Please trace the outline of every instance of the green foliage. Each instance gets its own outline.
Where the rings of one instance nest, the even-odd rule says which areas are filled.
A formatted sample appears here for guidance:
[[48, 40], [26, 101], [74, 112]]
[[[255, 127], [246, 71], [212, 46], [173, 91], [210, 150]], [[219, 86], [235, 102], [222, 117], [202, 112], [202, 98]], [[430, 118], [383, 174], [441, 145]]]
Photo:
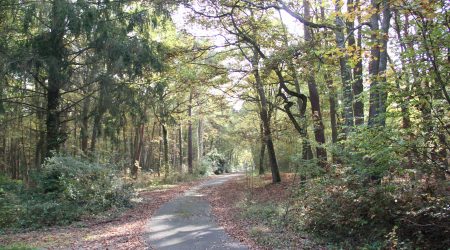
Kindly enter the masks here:
[[5, 246], [0, 246], [0, 250], [36, 250], [39, 248], [31, 247], [30, 247], [25, 244], [22, 244], [18, 243], [20, 244], [14, 243], [16, 244]]
[[[97, 213], [111, 209], [118, 209], [131, 206], [130, 200], [134, 193], [131, 185], [127, 184], [112, 170], [111, 166], [97, 165], [75, 158], [64, 156], [57, 156], [47, 160], [40, 172], [35, 174], [33, 178], [34, 188], [30, 189], [26, 189], [22, 186], [8, 189], [6, 194], [2, 198], [6, 201], [0, 208], [2, 227], [14, 226], [31, 227], [35, 227], [66, 224]], [[2, 181], [2, 186], [12, 186], [6, 181]]]
[[225, 165], [226, 163], [225, 156], [220, 153], [215, 149], [213, 149], [204, 156], [199, 166], [196, 170], [197, 171], [199, 175], [210, 175], [214, 173], [220, 174], [225, 172], [228, 171]]
[[385, 175], [396, 166], [400, 166], [402, 157], [407, 149], [406, 144], [399, 132], [388, 128], [373, 128], [361, 127], [363, 128], [358, 128], [341, 144], [334, 147], [334, 152], [338, 158], [342, 161], [344, 166], [349, 167], [360, 175], [371, 176], [378, 179]]
[[305, 230], [313, 233], [325, 241], [335, 242], [339, 247], [350, 248], [357, 246], [367, 249], [376, 249], [401, 246], [410, 248], [445, 249], [450, 243], [446, 236], [450, 231], [450, 225], [448, 221], [450, 214], [448, 197], [443, 193], [442, 188], [435, 187], [431, 193], [420, 181], [411, 180], [408, 176], [392, 174], [383, 178], [381, 184], [367, 182], [367, 178], [363, 175], [355, 174], [350, 168], [344, 169], [340, 167], [332, 170], [330, 174], [326, 176], [309, 180], [301, 189], [294, 209], [295, 213], [290, 214], [290, 220], [301, 230]]
[[9, 225], [15, 223], [17, 219], [17, 215], [20, 210], [20, 200], [18, 195], [22, 188], [22, 183], [19, 181], [14, 181], [0, 174], [0, 229], [5, 228]]

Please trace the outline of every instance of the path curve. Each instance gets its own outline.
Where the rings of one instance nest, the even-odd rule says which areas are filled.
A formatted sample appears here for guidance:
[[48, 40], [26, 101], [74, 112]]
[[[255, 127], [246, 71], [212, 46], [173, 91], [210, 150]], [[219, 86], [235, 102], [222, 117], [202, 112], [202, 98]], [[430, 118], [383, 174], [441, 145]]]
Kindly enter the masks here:
[[215, 186], [220, 185], [229, 180], [240, 176], [240, 174], [229, 174], [222, 175], [206, 181], [197, 186], [186, 191], [183, 195], [168, 202], [158, 209], [146, 225], [146, 241], [149, 249], [166, 250], [164, 249], [189, 250], [222, 249], [233, 249], [246, 250], [249, 248], [236, 241], [227, 235], [223, 228], [216, 223], [212, 214], [209, 202], [202, 198], [203, 195], [198, 190], [210, 186]]

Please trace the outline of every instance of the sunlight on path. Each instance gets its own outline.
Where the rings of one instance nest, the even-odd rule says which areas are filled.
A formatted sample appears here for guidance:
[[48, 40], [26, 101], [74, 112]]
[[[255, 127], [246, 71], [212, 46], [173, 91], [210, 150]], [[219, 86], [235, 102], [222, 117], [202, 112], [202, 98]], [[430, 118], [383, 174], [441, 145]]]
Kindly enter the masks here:
[[248, 249], [247, 247], [235, 241], [226, 234], [223, 228], [217, 225], [211, 213], [210, 204], [200, 196], [204, 196], [197, 191], [202, 188], [210, 186], [220, 185], [229, 180], [238, 176], [238, 174], [225, 175], [206, 181], [198, 186], [186, 191], [184, 195], [173, 200], [162, 206], [149, 221], [146, 228], [147, 243], [151, 248], [162, 249], [187, 249], [191, 250], [218, 249]]

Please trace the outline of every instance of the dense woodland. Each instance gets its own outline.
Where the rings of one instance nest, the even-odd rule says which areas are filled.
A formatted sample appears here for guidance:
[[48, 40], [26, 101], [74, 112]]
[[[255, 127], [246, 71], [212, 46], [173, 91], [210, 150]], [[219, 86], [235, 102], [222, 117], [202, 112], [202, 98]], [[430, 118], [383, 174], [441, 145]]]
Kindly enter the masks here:
[[443, 249], [450, 247], [449, 167], [450, 101], [448, 90], [450, 75], [450, 2], [443, 0], [196, 0], [192, 1], [124, 0], [1, 0], [0, 9], [0, 228], [23, 228], [67, 223], [78, 218], [82, 210], [68, 214], [66, 209], [94, 191], [85, 190], [84, 183], [104, 183], [93, 188], [97, 196], [86, 198], [83, 207], [93, 214], [113, 206], [125, 206], [133, 181], [149, 173], [163, 180], [242, 169], [261, 175], [270, 173], [273, 183], [283, 182], [280, 172], [296, 173], [298, 183], [289, 202], [289, 225], [296, 230], [317, 235], [344, 248]]

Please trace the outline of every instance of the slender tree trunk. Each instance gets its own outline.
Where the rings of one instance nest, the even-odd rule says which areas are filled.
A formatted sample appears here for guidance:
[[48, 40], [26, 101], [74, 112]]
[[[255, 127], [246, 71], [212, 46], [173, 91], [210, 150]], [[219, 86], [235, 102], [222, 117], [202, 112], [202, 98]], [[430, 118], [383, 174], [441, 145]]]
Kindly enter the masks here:
[[261, 109], [260, 116], [262, 120], [264, 131], [264, 135], [268, 151], [269, 161], [272, 173], [272, 182], [276, 183], [281, 181], [281, 177], [279, 171], [277, 160], [272, 138], [272, 134], [268, 112], [268, 106], [263, 86], [262, 80], [260, 76], [258, 62], [259, 64], [259, 59], [258, 52], [254, 51], [253, 66], [253, 71], [255, 78], [256, 87], [259, 97], [261, 104]]
[[204, 150], [203, 135], [203, 120], [200, 118], [198, 122], [197, 141], [197, 149], [198, 156], [197, 158], [199, 166], [201, 163], [202, 158], [204, 154]]
[[40, 111], [38, 111], [36, 115], [37, 117], [37, 121], [38, 125], [37, 126], [38, 136], [38, 140], [35, 151], [35, 168], [39, 171], [42, 163], [43, 164], [44, 163], [45, 155], [44, 149], [45, 147], [46, 132], [44, 126], [45, 124], [44, 113]]
[[172, 156], [171, 154], [172, 159], [172, 163], [171, 163], [173, 170], [175, 170], [177, 169], [178, 161], [178, 154], [179, 156], [178, 147], [179, 143], [178, 142], [178, 130], [177, 128], [173, 128], [172, 133], [173, 137], [172, 150]]
[[82, 115], [81, 129], [80, 134], [81, 132], [81, 149], [83, 153], [87, 153], [88, 145], [88, 141], [89, 137], [88, 133], [89, 113], [90, 99], [91, 98], [87, 97], [86, 98], [83, 102], [82, 112], [81, 117]]
[[383, 126], [385, 125], [386, 117], [385, 118], [387, 97], [386, 84], [386, 78], [385, 73], [387, 65], [387, 53], [388, 31], [389, 31], [391, 14], [389, 3], [388, 1], [383, 1], [383, 14], [381, 34], [382, 39], [377, 38], [381, 35], [377, 33], [380, 31], [378, 23], [380, 18], [378, 12], [374, 14], [371, 19], [372, 31], [372, 42], [375, 44], [371, 51], [372, 55], [369, 72], [372, 78], [370, 98], [369, 121], [369, 126], [374, 126], [378, 125]]
[[[357, 62], [353, 70], [353, 85], [352, 85], [354, 100], [353, 106], [355, 121], [355, 125], [364, 125], [364, 105], [361, 99], [361, 95], [363, 92], [363, 75], [362, 52], [362, 32], [360, 28], [357, 32], [356, 49], [358, 56]], [[351, 11], [356, 12], [360, 10], [359, 5], [359, 0], [354, 1], [352, 0], [348, 0], [347, 3]], [[353, 32], [354, 26], [354, 20], [347, 22], [347, 33]], [[355, 47], [355, 39], [353, 34], [349, 36], [348, 42], [348, 46]], [[361, 18], [358, 12], [358, 23], [361, 23]]]
[[169, 153], [168, 136], [168, 132], [165, 124], [162, 123], [161, 125], [162, 131], [163, 149], [163, 161], [165, 177], [167, 177], [169, 173]]
[[370, 90], [369, 111], [369, 115], [368, 126], [375, 126], [380, 124], [379, 115], [380, 115], [379, 104], [379, 99], [380, 93], [379, 82], [378, 78], [380, 70], [380, 46], [378, 37], [379, 35], [379, 15], [378, 0], [371, 0], [372, 6], [375, 11], [372, 15], [370, 19], [371, 29], [371, 41], [372, 45], [371, 52], [371, 60], [369, 66], [369, 73], [371, 80]]
[[328, 88], [330, 92], [329, 96], [330, 114], [330, 121], [332, 136], [332, 141], [333, 143], [337, 143], [338, 139], [337, 120], [337, 103], [336, 99], [337, 99], [336, 95], [336, 91], [333, 85], [333, 81], [331, 77], [327, 74], [325, 76]]
[[155, 123], [154, 121], [153, 125], [150, 139], [149, 143], [148, 156], [147, 170], [149, 170], [152, 163], [152, 167], [151, 169], [153, 170], [154, 159], [153, 150], [154, 139], [155, 129], [157, 125], [156, 121]]
[[182, 172], [183, 160], [183, 141], [182, 130], [182, 126], [180, 123], [178, 130], [179, 146], [178, 144], [179, 156], [179, 166], [180, 172]]
[[0, 129], [0, 167], [1, 173], [6, 173], [6, 165], [7, 159], [6, 152], [6, 133], [3, 133], [7, 130], [2, 126]]
[[260, 148], [259, 163], [259, 175], [264, 175], [265, 171], [264, 165], [264, 161], [266, 145], [264, 138], [264, 132], [263, 125], [264, 124], [260, 123], [260, 130], [261, 144]]
[[[327, 152], [322, 146], [325, 142], [325, 136], [320, 105], [320, 99], [316, 84], [315, 79], [314, 69], [311, 69], [309, 73], [308, 80], [308, 87], [310, 96], [311, 108], [313, 120], [314, 132], [316, 141], [319, 145], [316, 149], [317, 157], [321, 165], [325, 166], [327, 159]], [[304, 0], [304, 14], [305, 20], [310, 20], [310, 8], [308, 0]], [[304, 34], [306, 42], [312, 42], [312, 38], [311, 33], [308, 26], [304, 24]]]
[[98, 108], [98, 110], [94, 117], [93, 124], [93, 126], [91, 140], [90, 150], [92, 153], [95, 152], [96, 148], [97, 140], [100, 133], [101, 127], [101, 123], [102, 115], [103, 115], [100, 110], [100, 108]]
[[[340, 70], [343, 87], [342, 86], [343, 91], [344, 119], [344, 131], [347, 136], [354, 124], [353, 102], [352, 81], [351, 69], [348, 63], [348, 55], [345, 54], [345, 37], [344, 34], [345, 25], [341, 17], [337, 15], [335, 20], [335, 24], [339, 29], [335, 29], [335, 34], [337, 47], [341, 50], [344, 55], [340, 56], [339, 59]], [[336, 12], [340, 13], [340, 9], [341, 7], [337, 1], [335, 7]]]
[[95, 152], [96, 148], [97, 141], [101, 131], [101, 123], [103, 116], [106, 111], [104, 100], [105, 96], [109, 93], [106, 93], [106, 86], [103, 85], [106, 83], [100, 82], [100, 89], [99, 98], [94, 116], [93, 123], [91, 141], [90, 150], [93, 154]]
[[[402, 101], [401, 109], [402, 113], [402, 128], [406, 129], [410, 128], [411, 125], [409, 108], [409, 98], [404, 98]], [[395, 29], [400, 45], [400, 49], [402, 54], [406, 52], [407, 47], [404, 41], [403, 42], [403, 37], [401, 33], [402, 30], [400, 26], [400, 17], [397, 10], [396, 10], [394, 19], [395, 23]], [[411, 90], [410, 85], [410, 77], [409, 72], [406, 72], [407, 67], [407, 63], [403, 57], [401, 57], [402, 70], [401, 74], [405, 81], [406, 85], [406, 90], [407, 90], [409, 94]], [[403, 91], [401, 90], [399, 82], [397, 80], [397, 88], [399, 92]], [[406, 23], [405, 25], [405, 29], [406, 27]], [[411, 164], [412, 166], [412, 161]]]
[[191, 175], [193, 172], [193, 142], [192, 119], [192, 102], [193, 94], [191, 89], [190, 94], [189, 100], [188, 115], [189, 119], [188, 124], [188, 171]]
[[382, 45], [380, 53], [379, 68], [380, 78], [381, 80], [380, 85], [378, 105], [379, 115], [380, 120], [379, 122], [381, 126], [385, 126], [386, 120], [387, 99], [388, 95], [387, 90], [387, 86], [386, 73], [388, 57], [388, 45], [390, 22], [392, 13], [391, 12], [389, 0], [383, 0], [384, 7], [383, 12], [383, 16], [381, 28], [382, 33], [381, 44]]
[[159, 126], [159, 145], [158, 160], [159, 164], [158, 165], [157, 172], [159, 178], [161, 173], [161, 168], [163, 164], [163, 138], [162, 128], [163, 127]]
[[[127, 143], [126, 128], [126, 124], [124, 124], [122, 128], [122, 155], [126, 155], [127, 149]], [[128, 174], [127, 171], [127, 167], [125, 164], [123, 167], [124, 174]]]
[[135, 134], [137, 141], [135, 148], [133, 160], [133, 162], [131, 174], [133, 178], [137, 178], [139, 170], [140, 166], [141, 168], [141, 163], [139, 162], [143, 145], [144, 137], [144, 130], [145, 126], [144, 124], [140, 124], [140, 125], [136, 127], [136, 131]]

